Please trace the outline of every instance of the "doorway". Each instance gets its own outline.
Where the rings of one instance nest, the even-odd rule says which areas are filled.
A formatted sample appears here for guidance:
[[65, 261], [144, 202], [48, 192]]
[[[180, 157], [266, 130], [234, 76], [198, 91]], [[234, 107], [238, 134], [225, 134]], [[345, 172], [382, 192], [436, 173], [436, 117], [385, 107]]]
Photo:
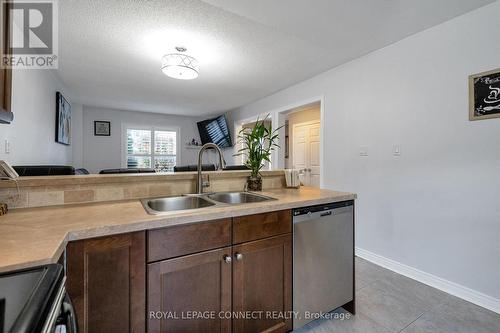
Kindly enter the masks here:
[[301, 182], [304, 186], [321, 187], [321, 139], [322, 135], [321, 130], [321, 102], [318, 101], [288, 110], [280, 113], [280, 117], [284, 123], [285, 146], [284, 153], [284, 167], [288, 169], [298, 169]]

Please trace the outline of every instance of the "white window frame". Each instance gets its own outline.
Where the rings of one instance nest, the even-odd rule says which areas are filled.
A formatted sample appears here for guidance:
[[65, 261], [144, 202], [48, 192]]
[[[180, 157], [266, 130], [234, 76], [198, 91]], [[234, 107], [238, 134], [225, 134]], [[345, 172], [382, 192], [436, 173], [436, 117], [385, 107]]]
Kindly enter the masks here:
[[[151, 156], [152, 168], [154, 164], [155, 153], [154, 155], [154, 140], [155, 142], [154, 133], [156, 131], [165, 131], [176, 132], [176, 164], [180, 166], [181, 154], [181, 146], [180, 141], [181, 135], [181, 131], [180, 127], [161, 127], [140, 125], [126, 124], [122, 124], [121, 154], [122, 168], [127, 168], [127, 129], [142, 130], [146, 130], [151, 132], [151, 154], [137, 154], [133, 156]], [[164, 155], [156, 155], [159, 156], [166, 156]]]

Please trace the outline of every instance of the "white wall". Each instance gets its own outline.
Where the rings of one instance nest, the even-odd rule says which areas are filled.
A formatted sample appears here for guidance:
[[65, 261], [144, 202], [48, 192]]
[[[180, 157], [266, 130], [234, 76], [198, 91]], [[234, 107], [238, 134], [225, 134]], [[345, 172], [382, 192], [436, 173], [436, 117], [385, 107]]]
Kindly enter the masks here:
[[[0, 159], [8, 161], [11, 165], [36, 164], [51, 164], [72, 165], [72, 146], [63, 145], [55, 142], [56, 91], [61, 91], [66, 98], [71, 101], [68, 91], [63, 84], [51, 70], [13, 70], [12, 95], [12, 110], [14, 114], [14, 121], [9, 125], [0, 125]], [[6, 155], [4, 147], [6, 139], [10, 142], [10, 153]]]
[[[129, 125], [164, 127], [179, 127], [181, 139], [180, 145], [181, 149], [180, 152], [181, 158], [177, 165], [192, 164], [197, 164], [198, 149], [186, 149], [185, 144], [193, 138], [200, 140], [196, 123], [201, 119], [190, 117], [178, 116], [141, 112], [126, 111], [83, 106], [83, 130], [82, 134], [83, 138], [83, 167], [87, 168], [91, 173], [96, 173], [103, 169], [116, 168], [122, 168], [122, 155], [121, 151], [122, 143], [122, 124]], [[111, 137], [106, 137], [94, 136], [94, 120], [111, 121]]]
[[[500, 67], [500, 43], [494, 41], [493, 35], [500, 30], [500, 2], [490, 5], [420, 33], [239, 109], [231, 114], [234, 120], [247, 118], [254, 114], [272, 111], [315, 96], [324, 96], [324, 183], [327, 188], [358, 192], [356, 246], [496, 298], [500, 299], [500, 147], [500, 119], [468, 122], [468, 75]], [[402, 154], [399, 158], [392, 155], [392, 144], [401, 144]], [[359, 146], [368, 146], [369, 156], [359, 157]]]

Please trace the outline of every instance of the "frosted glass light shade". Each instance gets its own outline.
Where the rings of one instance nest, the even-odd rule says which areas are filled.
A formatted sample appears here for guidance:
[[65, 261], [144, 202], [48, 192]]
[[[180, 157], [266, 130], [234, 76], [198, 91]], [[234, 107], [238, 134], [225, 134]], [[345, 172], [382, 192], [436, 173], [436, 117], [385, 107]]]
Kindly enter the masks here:
[[162, 70], [164, 74], [168, 76], [176, 79], [189, 80], [194, 79], [198, 77], [199, 73], [198, 61], [194, 58], [190, 56], [183, 54], [167, 54], [162, 59]]

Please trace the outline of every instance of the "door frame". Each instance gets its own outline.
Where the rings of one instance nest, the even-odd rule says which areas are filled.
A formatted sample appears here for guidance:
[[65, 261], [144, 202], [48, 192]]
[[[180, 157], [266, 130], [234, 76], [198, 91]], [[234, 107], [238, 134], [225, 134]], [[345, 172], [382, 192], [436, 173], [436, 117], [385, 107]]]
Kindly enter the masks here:
[[[324, 172], [325, 168], [324, 157], [325, 120], [325, 95], [318, 95], [277, 108], [269, 112], [272, 117], [273, 128], [277, 128], [284, 125], [284, 120], [281, 124], [280, 122], [284, 117], [285, 115], [293, 113], [293, 110], [307, 105], [319, 102], [320, 104], [320, 188], [325, 188], [324, 177]], [[272, 152], [271, 161], [277, 161], [277, 163], [273, 163], [273, 168], [284, 169], [285, 165], [284, 158], [285, 142], [284, 127], [280, 133], [279, 145], [283, 148]]]

